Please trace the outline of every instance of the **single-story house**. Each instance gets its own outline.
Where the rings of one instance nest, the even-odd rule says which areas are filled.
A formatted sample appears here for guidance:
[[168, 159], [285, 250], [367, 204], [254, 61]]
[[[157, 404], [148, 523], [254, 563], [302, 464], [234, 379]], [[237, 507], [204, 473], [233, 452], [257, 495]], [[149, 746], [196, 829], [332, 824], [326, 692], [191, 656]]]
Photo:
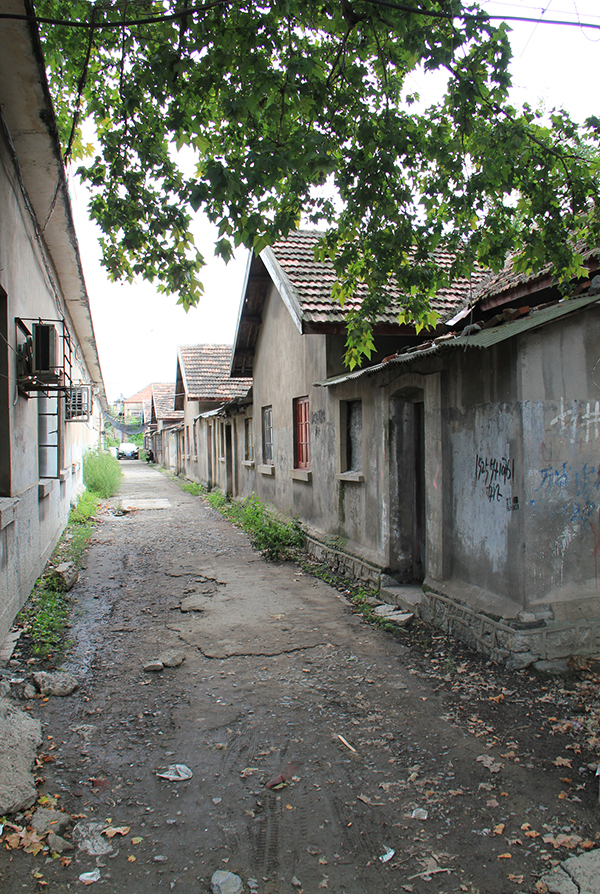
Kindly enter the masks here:
[[[107, 405], [62, 158], [39, 38], [33, 21], [5, 20], [0, 31], [0, 642], [4, 638], [56, 545], [67, 522], [71, 503], [83, 489], [82, 456], [87, 447], [98, 443], [99, 426], [94, 404]], [[15, 0], [11, 9], [23, 16], [31, 12], [31, 5]]]
[[178, 434], [183, 428], [183, 411], [175, 408], [175, 384], [163, 383], [153, 383], [151, 397], [150, 423], [146, 440], [147, 449], [151, 449], [155, 460], [158, 464], [178, 474], [182, 467], [182, 461], [180, 456]]
[[252, 417], [254, 467], [242, 466], [249, 446], [240, 439], [237, 463], [245, 470], [237, 491], [242, 497], [252, 492], [287, 516], [298, 516], [309, 531], [309, 548], [324, 559], [382, 587], [401, 604], [406, 583], [421, 586], [419, 612], [499, 660], [521, 668], [539, 659], [600, 652], [600, 604], [597, 573], [600, 496], [598, 362], [600, 314], [594, 254], [587, 258], [592, 277], [579, 283], [577, 296], [564, 302], [545, 271], [535, 277], [520, 277], [508, 269], [495, 279], [457, 282], [433, 302], [446, 326], [420, 336], [395, 322], [394, 306], [374, 327], [378, 355], [369, 367], [350, 373], [343, 368], [343, 315], [330, 298], [333, 271], [313, 258], [316, 234], [302, 230], [250, 260], [232, 359], [232, 375], [253, 375], [252, 405], [239, 408], [240, 421]]
[[218, 422], [216, 411], [227, 406], [232, 401], [238, 402], [246, 397], [252, 383], [248, 378], [234, 379], [230, 377], [232, 346], [220, 344], [196, 344], [178, 347], [174, 409], [184, 412], [183, 429], [179, 435], [181, 464], [178, 473], [209, 488], [218, 487], [229, 493], [233, 493], [234, 461], [237, 452], [233, 449], [231, 428], [220, 415]]

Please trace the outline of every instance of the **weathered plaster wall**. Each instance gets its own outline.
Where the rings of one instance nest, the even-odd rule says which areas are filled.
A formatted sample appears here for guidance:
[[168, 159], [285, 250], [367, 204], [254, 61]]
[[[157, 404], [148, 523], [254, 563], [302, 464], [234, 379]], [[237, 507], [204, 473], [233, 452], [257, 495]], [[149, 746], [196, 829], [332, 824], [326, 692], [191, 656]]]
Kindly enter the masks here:
[[[9, 344], [1, 347], [6, 353], [4, 367], [8, 372], [8, 379], [2, 378], [0, 386], [3, 390], [2, 410], [2, 491], [0, 495], [0, 640], [4, 637], [18, 610], [22, 607], [66, 525], [71, 502], [82, 489], [82, 459], [84, 450], [96, 442], [96, 433], [92, 422], [63, 424], [59, 479], [40, 479], [38, 460], [38, 399], [17, 394], [16, 385], [17, 370], [15, 317], [57, 320], [59, 312], [52, 294], [40, 247], [36, 241], [30, 216], [26, 208], [3, 136], [0, 140], [0, 286], [6, 294], [6, 334]], [[76, 333], [67, 313], [66, 318], [77, 347]], [[77, 359], [75, 374], [80, 371], [81, 360]], [[46, 260], [56, 280], [50, 259]]]

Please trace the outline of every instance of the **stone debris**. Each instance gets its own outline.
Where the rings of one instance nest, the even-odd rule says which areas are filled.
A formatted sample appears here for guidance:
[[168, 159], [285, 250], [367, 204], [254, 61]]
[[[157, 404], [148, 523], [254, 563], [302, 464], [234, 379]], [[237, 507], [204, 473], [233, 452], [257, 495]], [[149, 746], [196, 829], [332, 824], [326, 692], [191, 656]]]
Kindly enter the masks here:
[[411, 623], [415, 616], [413, 612], [406, 612], [396, 606], [388, 604], [382, 604], [373, 609], [373, 613], [378, 617], [402, 627], [406, 627]]
[[222, 870], [217, 870], [213, 875], [211, 879], [211, 890], [212, 894], [242, 894], [244, 887], [241, 878], [233, 873]]
[[73, 840], [77, 843], [79, 850], [85, 851], [91, 856], [101, 856], [113, 853], [114, 849], [108, 838], [102, 834], [107, 825], [100, 823], [94, 823], [80, 822], [73, 828]]
[[184, 661], [186, 657], [186, 653], [181, 650], [171, 649], [163, 652], [158, 656], [158, 660], [166, 667], [176, 667], [181, 665]]
[[42, 743], [41, 724], [16, 707], [11, 701], [0, 697], [0, 815], [16, 813], [34, 804], [38, 796], [33, 777], [33, 769], [37, 748]]
[[31, 820], [30, 825], [39, 835], [43, 835], [49, 832], [53, 832], [60, 835], [66, 830], [71, 823], [71, 816], [67, 813], [46, 808], [38, 808]]
[[600, 894], [600, 848], [581, 855], [572, 857], [564, 861], [550, 873], [542, 877], [541, 881], [546, 887], [548, 894]]
[[77, 568], [73, 562], [65, 562], [56, 566], [49, 576], [52, 582], [54, 587], [62, 591], [70, 591], [77, 581], [79, 576]]
[[164, 668], [163, 663], [157, 659], [152, 659], [144, 664], [143, 667], [144, 672], [161, 672]]
[[61, 854], [74, 849], [74, 845], [54, 832], [50, 832], [47, 838], [47, 842], [52, 852], [57, 854]]
[[72, 674], [63, 672], [47, 672], [41, 671], [33, 673], [33, 680], [43, 696], [53, 696], [62, 697], [72, 694], [78, 687], [78, 681]]
[[170, 649], [163, 652], [157, 657], [149, 660], [143, 666], [143, 671], [157, 673], [162, 671], [166, 667], [170, 668], [180, 666], [186, 658], [186, 654], [183, 650]]

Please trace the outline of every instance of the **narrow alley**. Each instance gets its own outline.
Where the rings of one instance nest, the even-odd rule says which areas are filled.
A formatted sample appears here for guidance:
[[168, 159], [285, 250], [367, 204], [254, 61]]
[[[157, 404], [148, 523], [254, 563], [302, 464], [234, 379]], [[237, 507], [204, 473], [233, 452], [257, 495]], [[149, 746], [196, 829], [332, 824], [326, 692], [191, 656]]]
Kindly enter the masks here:
[[560, 862], [598, 846], [598, 781], [573, 730], [552, 728], [573, 712], [578, 690], [564, 683], [504, 672], [476, 655], [460, 664], [439, 654], [429, 663], [411, 646], [411, 631], [396, 636], [368, 624], [343, 594], [294, 564], [270, 564], [252, 549], [245, 534], [230, 525], [200, 497], [190, 495], [157, 470], [135, 461], [122, 463], [125, 476], [120, 495], [100, 517], [74, 597], [73, 648], [64, 667], [76, 675], [80, 686], [71, 696], [34, 699], [27, 706], [42, 722], [43, 744], [37, 773], [46, 805], [70, 814], [64, 837], [75, 846], [56, 858], [7, 848], [0, 850], [0, 891], [76, 891], [89, 884], [115, 894], [207, 893], [216, 870], [236, 873], [247, 891], [269, 894], [328, 891], [367, 894], [385, 892], [501, 894], [549, 890], [541, 880]]

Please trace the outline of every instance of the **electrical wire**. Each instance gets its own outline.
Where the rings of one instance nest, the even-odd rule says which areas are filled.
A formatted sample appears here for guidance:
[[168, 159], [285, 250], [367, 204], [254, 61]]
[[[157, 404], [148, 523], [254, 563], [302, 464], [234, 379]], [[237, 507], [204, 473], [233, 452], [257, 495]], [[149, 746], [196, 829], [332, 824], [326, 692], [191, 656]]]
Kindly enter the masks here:
[[[84, 29], [102, 30], [175, 21], [190, 15], [206, 13], [216, 8], [229, 5], [230, 0], [214, 0], [214, 2], [199, 6], [190, 6], [173, 13], [136, 19], [124, 19], [112, 22], [98, 22], [94, 23], [22, 14], [0, 13], [0, 20], [32, 21], [41, 24], [61, 26]], [[553, 19], [537, 18], [525, 16], [495, 15], [486, 12], [476, 13], [461, 12], [453, 14], [438, 10], [427, 10], [390, 0], [364, 0], [372, 5], [429, 18], [444, 19], [460, 18], [464, 21], [478, 22], [507, 21], [585, 28], [600, 30], [600, 23]]]

